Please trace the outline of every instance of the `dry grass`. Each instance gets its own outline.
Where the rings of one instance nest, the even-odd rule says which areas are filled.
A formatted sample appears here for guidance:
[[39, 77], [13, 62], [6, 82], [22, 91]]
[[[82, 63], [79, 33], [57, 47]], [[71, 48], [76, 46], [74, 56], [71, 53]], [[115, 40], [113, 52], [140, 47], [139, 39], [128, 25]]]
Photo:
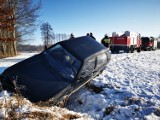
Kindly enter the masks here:
[[66, 120], [75, 119], [83, 117], [83, 116], [77, 113], [66, 110], [68, 109], [57, 107], [58, 106], [43, 107], [33, 104], [24, 98], [19, 98], [18, 100], [20, 101], [17, 101], [17, 95], [13, 95], [12, 97], [6, 98], [6, 100], [2, 99], [0, 101], [0, 109], [3, 113], [0, 117], [0, 119], [11, 120], [27, 118], [33, 120], [31, 119], [40, 120], [46, 119], [49, 120]]
[[14, 94], [11, 96], [9, 96], [6, 94], [7, 92], [3, 90], [2, 86], [1, 86], [2, 96], [0, 96], [0, 119], [9, 120], [18, 120], [22, 119], [27, 118], [30, 120], [45, 120], [43, 119], [52, 120], [68, 120], [80, 118], [81, 118], [85, 117], [83, 116], [82, 115], [68, 110], [64, 108], [62, 108], [55, 106], [50, 105], [44, 106], [43, 102], [40, 103], [42, 104], [36, 104], [32, 103], [28, 100], [23, 97], [22, 96], [19, 89], [21, 89], [17, 86], [16, 85], [16, 80], [14, 84], [15, 86], [15, 88], [16, 94]]

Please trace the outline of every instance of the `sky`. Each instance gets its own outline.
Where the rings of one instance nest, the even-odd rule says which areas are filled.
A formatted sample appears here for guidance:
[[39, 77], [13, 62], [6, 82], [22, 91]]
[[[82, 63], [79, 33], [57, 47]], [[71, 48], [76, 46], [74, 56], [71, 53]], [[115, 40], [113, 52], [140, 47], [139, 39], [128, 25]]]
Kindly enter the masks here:
[[[73, 33], [75, 37], [83, 36], [87, 34], [88, 33], [92, 32], [94, 36], [99, 41], [103, 38], [105, 34], [112, 35], [112, 32], [119, 32], [128, 31], [137, 32], [141, 34], [143, 36], [151, 36], [158, 37], [160, 33], [160, 9], [159, 4], [160, 6], [160, 0], [42, 0], [43, 6], [42, 4], [42, 9], [40, 11], [40, 17], [38, 18], [38, 22], [42, 23], [47, 22], [51, 25], [54, 31], [54, 33], [64, 33], [69, 34]], [[40, 29], [38, 28], [34, 36], [35, 40], [32, 44], [42, 44]]]

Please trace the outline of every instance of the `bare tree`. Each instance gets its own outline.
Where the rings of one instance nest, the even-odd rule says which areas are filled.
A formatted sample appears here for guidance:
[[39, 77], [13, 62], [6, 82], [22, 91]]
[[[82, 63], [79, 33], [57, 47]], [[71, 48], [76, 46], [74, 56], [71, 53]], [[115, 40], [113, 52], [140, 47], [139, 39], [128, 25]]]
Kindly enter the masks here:
[[17, 48], [16, 50], [17, 42], [18, 40], [22, 40], [23, 36], [32, 33], [35, 29], [35, 23], [38, 16], [38, 10], [40, 9], [41, 5], [41, 4], [40, 0], [38, 0], [39, 2], [35, 4], [33, 4], [33, 0], [0, 0], [0, 57], [4, 57], [13, 56], [17, 55]]
[[38, 17], [39, 17], [39, 10], [40, 10], [42, 5], [41, 0], [36, 0], [36, 3], [35, 0], [19, 0], [18, 5], [16, 7], [16, 31], [17, 29], [16, 34], [16, 36], [18, 40], [27, 40], [32, 38], [28, 37], [28, 36], [32, 35], [35, 30], [36, 30], [37, 26], [36, 22]]
[[52, 43], [53, 45], [53, 40], [55, 39], [55, 35], [53, 31], [53, 29], [49, 23], [47, 22], [45, 23], [43, 23], [40, 28], [43, 42], [44, 42], [44, 46], [47, 47], [49, 47]]
[[55, 36], [55, 43], [61, 41], [68, 39], [69, 39], [69, 36], [71, 36], [64, 33], [57, 33]]

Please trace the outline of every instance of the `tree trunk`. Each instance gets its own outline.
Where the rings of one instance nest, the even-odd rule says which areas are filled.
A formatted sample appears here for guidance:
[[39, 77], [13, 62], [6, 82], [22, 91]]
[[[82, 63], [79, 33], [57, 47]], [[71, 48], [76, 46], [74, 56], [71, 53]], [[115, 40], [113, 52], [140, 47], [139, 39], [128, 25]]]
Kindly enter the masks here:
[[13, 1], [9, 1], [5, 0], [0, 4], [0, 15], [1, 13], [0, 26], [1, 26], [0, 29], [0, 58], [6, 57], [10, 57], [18, 55], [17, 54], [16, 44], [15, 29], [15, 7], [12, 2]]
[[12, 41], [8, 42], [0, 41], [0, 58], [8, 57], [12, 57], [17, 55], [16, 41]]

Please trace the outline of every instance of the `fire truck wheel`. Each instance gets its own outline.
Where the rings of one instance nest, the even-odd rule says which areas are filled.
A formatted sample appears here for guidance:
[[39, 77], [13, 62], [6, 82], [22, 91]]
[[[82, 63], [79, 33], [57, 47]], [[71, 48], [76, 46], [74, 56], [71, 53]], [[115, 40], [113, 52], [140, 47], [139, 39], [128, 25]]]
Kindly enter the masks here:
[[150, 51], [153, 49], [150, 47], [149, 50]]
[[137, 50], [137, 52], [141, 52], [141, 45]]
[[114, 53], [116, 51], [113, 49], [111, 49], [111, 53]]
[[130, 49], [132, 54], [133, 52], [134, 54], [134, 47], [132, 45]]
[[114, 51], [117, 53], [119, 53], [119, 50]]
[[126, 48], [128, 49], [124, 52], [129, 53], [130, 52], [130, 48]]

